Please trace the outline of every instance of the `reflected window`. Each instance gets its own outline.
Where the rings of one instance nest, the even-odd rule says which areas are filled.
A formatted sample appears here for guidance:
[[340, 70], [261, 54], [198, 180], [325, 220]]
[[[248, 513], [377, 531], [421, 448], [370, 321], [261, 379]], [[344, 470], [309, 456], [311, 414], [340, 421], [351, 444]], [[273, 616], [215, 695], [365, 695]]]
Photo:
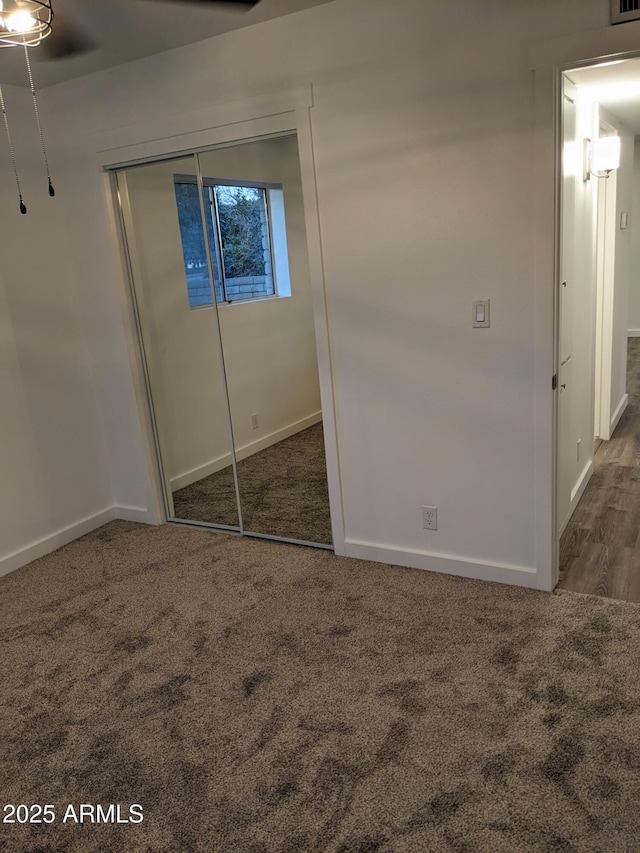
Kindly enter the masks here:
[[207, 234], [211, 253], [214, 282], [212, 289], [198, 191], [195, 176], [179, 175], [174, 180], [188, 295], [190, 307], [195, 308], [213, 304], [213, 291], [217, 302], [243, 301], [290, 295], [290, 286], [282, 185], [252, 184], [205, 179], [203, 183]]

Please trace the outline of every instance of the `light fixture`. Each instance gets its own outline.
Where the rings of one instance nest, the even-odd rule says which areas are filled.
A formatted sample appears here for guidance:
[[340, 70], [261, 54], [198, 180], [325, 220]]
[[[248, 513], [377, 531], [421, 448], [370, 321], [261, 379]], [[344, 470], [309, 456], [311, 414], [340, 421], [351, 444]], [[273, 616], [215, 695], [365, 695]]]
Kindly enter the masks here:
[[[23, 47], [35, 115], [47, 177], [49, 195], [53, 197], [55, 192], [51, 179], [48, 161], [39, 115], [29, 56], [29, 50], [39, 45], [52, 31], [53, 12], [51, 4], [53, 0], [0, 0], [0, 48]], [[2, 87], [0, 85], [0, 104], [18, 195], [20, 212], [25, 215], [27, 211], [23, 198]]]
[[584, 138], [583, 180], [588, 181], [593, 176], [599, 178], [608, 178], [611, 172], [619, 168], [620, 162], [620, 136], [612, 135], [598, 138], [593, 142], [588, 138]]
[[27, 46], [32, 47], [36, 46], [51, 33], [51, 25], [53, 18], [53, 12], [51, 6], [51, 0], [10, 0], [0, 0], [0, 48], [5, 47]]

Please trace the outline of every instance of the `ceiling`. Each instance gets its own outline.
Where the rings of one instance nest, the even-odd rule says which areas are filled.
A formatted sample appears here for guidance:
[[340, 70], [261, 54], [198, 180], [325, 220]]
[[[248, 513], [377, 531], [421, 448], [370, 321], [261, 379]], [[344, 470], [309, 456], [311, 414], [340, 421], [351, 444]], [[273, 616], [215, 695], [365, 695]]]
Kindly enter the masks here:
[[[67, 59], [43, 60], [36, 47], [30, 52], [36, 88], [41, 88], [180, 46], [196, 42], [236, 29], [326, 3], [332, 0], [263, 0], [248, 11], [223, 5], [217, 6], [193, 3], [149, 2], [145, 0], [52, 0], [54, 14], [70, 18], [97, 47], [82, 55]], [[23, 52], [19, 50], [5, 49], [0, 51], [0, 83], [28, 86]]]
[[[238, 7], [191, 2], [150, 2], [146, 0], [52, 0], [54, 13], [69, 19], [96, 45], [95, 49], [74, 58], [51, 60], [43, 59], [37, 48], [30, 51], [36, 88], [40, 89], [67, 80], [237, 29], [326, 3], [333, 0], [263, 0], [248, 11]], [[640, 58], [571, 70], [568, 74], [577, 86], [597, 90], [597, 99], [636, 134], [640, 134]], [[28, 86], [24, 57], [21, 50], [0, 49], [0, 83]]]
[[579, 90], [586, 89], [604, 107], [612, 113], [636, 135], [640, 135], [640, 59], [631, 59], [585, 68], [575, 69], [568, 72], [570, 79], [577, 85]]

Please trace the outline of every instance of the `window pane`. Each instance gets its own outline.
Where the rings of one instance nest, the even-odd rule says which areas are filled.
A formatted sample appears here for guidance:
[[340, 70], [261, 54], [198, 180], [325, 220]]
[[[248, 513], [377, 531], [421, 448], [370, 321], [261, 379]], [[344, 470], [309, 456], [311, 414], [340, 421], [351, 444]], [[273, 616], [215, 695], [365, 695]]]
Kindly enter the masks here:
[[266, 192], [263, 188], [226, 186], [217, 185], [215, 189], [222, 243], [226, 297], [228, 301], [274, 295], [274, 288], [266, 200]]
[[[208, 267], [197, 184], [175, 182], [175, 188], [186, 278], [188, 295], [190, 307], [195, 308], [212, 304], [212, 293]], [[212, 255], [217, 301], [223, 301], [218, 265], [217, 253], [214, 248], [212, 218], [208, 217], [208, 229], [212, 247]]]

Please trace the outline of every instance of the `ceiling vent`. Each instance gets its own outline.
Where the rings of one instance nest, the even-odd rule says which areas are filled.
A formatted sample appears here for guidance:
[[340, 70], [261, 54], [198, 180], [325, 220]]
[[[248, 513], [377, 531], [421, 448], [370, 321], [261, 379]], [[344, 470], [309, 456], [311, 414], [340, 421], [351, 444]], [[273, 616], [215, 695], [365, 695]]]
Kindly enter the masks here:
[[611, 24], [617, 24], [640, 19], [640, 0], [611, 0]]

